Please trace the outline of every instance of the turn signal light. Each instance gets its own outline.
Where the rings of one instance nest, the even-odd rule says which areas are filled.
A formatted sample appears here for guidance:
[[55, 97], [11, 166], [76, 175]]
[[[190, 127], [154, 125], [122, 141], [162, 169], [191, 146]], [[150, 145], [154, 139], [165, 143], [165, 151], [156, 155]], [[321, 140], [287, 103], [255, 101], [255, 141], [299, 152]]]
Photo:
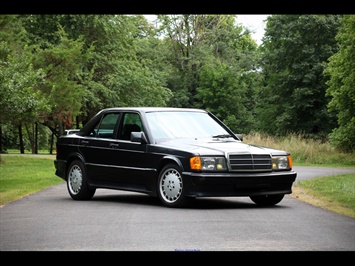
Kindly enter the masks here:
[[191, 157], [190, 160], [190, 166], [192, 170], [201, 170], [202, 168], [201, 160], [199, 156], [194, 156], [196, 157]]

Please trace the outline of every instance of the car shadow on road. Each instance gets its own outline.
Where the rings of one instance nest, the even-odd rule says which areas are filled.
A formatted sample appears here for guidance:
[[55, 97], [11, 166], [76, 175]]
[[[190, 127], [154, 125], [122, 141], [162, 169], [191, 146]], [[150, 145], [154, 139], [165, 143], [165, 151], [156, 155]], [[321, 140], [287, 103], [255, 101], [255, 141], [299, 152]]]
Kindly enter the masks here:
[[[254, 203], [247, 197], [232, 197], [228, 198], [224, 197], [223, 198], [211, 197], [205, 197], [201, 198], [190, 199], [187, 204], [183, 207], [177, 209], [244, 209], [267, 208], [282, 208], [285, 206], [280, 206], [278, 205], [266, 207], [259, 206]], [[91, 201], [102, 202], [110, 202], [120, 204], [131, 204], [142, 205], [147, 206], [147, 205], [156, 207], [167, 208], [161, 203], [157, 197], [153, 197], [148, 195], [137, 193], [130, 193], [128, 194], [121, 194], [117, 195], [113, 194], [107, 195], [95, 195]]]

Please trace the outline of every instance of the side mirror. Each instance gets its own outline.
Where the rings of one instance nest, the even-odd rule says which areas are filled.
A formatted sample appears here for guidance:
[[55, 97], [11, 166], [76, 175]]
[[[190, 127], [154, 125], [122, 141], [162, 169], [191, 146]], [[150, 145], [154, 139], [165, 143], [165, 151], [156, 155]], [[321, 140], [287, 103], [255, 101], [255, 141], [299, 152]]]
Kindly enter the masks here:
[[236, 137], [242, 141], [243, 141], [243, 137], [242, 134], [235, 134]]
[[131, 132], [131, 135], [130, 140], [133, 142], [137, 142], [143, 144], [147, 144], [147, 140], [145, 135], [144, 132], [140, 131], [142, 132]]

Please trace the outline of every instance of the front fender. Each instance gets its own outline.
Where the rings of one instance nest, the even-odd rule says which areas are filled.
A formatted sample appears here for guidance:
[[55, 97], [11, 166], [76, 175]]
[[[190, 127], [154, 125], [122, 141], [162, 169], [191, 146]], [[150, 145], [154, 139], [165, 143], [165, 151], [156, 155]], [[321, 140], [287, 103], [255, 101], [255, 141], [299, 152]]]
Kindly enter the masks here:
[[172, 162], [176, 163], [182, 170], [183, 172], [184, 168], [183, 165], [179, 158], [175, 157], [176, 156], [167, 155], [163, 157], [160, 163], [158, 171], [159, 169], [159, 173], [160, 171], [167, 163]]

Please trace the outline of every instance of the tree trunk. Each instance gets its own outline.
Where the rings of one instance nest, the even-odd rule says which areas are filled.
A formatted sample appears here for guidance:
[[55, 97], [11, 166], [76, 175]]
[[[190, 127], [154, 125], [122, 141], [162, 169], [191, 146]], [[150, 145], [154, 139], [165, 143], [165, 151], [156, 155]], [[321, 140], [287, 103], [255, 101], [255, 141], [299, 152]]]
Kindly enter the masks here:
[[35, 122], [34, 129], [34, 154], [38, 154], [38, 122]]
[[54, 135], [53, 131], [51, 135], [50, 146], [50, 154], [53, 154], [53, 147], [54, 139]]
[[25, 153], [24, 143], [23, 140], [22, 125], [21, 123], [18, 127], [19, 133], [19, 145], [20, 153], [23, 154]]
[[26, 131], [28, 135], [29, 140], [31, 148], [31, 153], [34, 154], [35, 152], [35, 138], [34, 134], [35, 136], [34, 130], [35, 132], [34, 125], [32, 122], [29, 126], [28, 124], [25, 125]]
[[76, 118], [76, 129], [79, 129], [80, 127], [80, 121], [78, 120], [80, 120], [78, 115]]
[[3, 149], [3, 144], [2, 129], [2, 125], [0, 125], [0, 154], [4, 152]]
[[2, 161], [2, 159], [1, 155], [4, 151], [3, 152], [2, 137], [2, 127], [0, 124], [0, 165]]
[[59, 132], [58, 136], [60, 136], [64, 134], [64, 128], [63, 123], [59, 123]]

